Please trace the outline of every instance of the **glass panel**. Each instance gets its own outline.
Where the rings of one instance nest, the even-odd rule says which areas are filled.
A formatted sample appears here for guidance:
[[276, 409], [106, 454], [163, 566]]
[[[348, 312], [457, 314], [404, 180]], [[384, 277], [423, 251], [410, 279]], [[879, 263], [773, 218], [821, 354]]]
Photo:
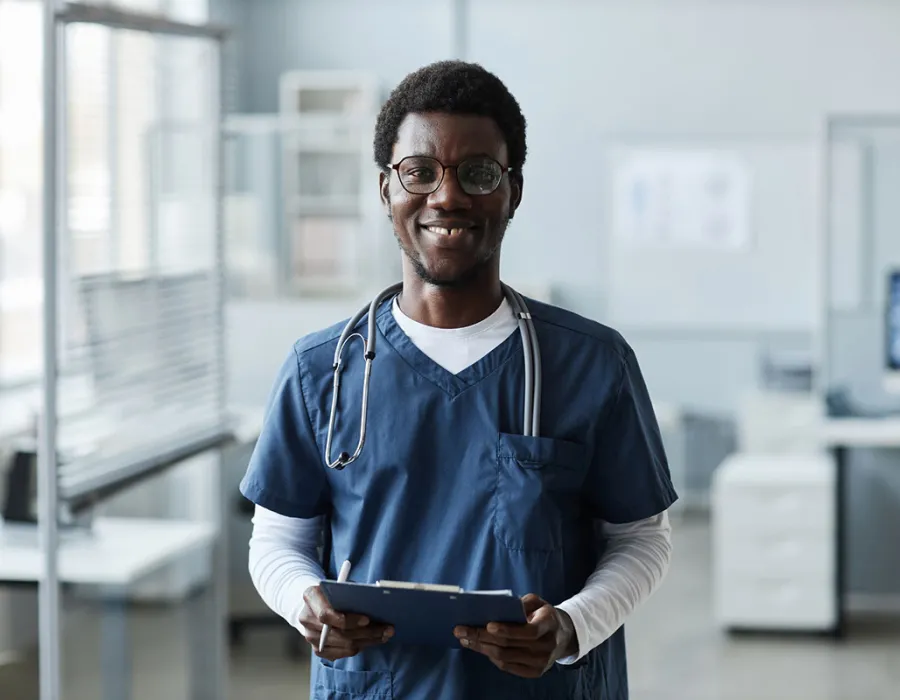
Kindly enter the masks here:
[[[146, 35], [115, 30], [111, 42], [116, 68], [111, 74], [98, 69], [69, 85], [70, 103], [84, 105], [86, 123], [93, 113], [110, 121], [107, 129], [81, 135], [73, 108], [68, 141], [74, 153], [83, 148], [88, 155], [69, 159], [69, 180], [83, 188], [70, 187], [68, 242], [74, 249], [87, 232], [102, 241], [88, 265], [86, 252], [62, 263], [68, 284], [68, 327], [66, 351], [71, 374], [83, 375], [90, 420], [106, 425], [103, 431], [84, 430], [81, 417], [61, 421], [61, 431], [79, 451], [109, 455], [144, 447], [150, 449], [194, 429], [206, 430], [219, 421], [217, 399], [219, 387], [216, 237], [215, 233], [216, 151], [213, 140], [214, 48], [207, 41]], [[107, 45], [107, 30], [75, 26], [69, 32], [72, 71], [84, 67], [87, 57], [97, 56], [99, 66], [110, 65], [102, 51], [86, 52], [75, 38]], [[115, 183], [111, 208], [108, 195], [79, 220], [72, 220], [83, 191], [103, 193], [110, 180]], [[78, 145], [82, 138], [90, 146], [96, 138], [96, 149]], [[147, 420], [157, 421], [152, 432], [146, 430]], [[162, 412], [177, 419], [161, 422]]]
[[0, 385], [32, 380], [40, 373], [42, 333], [41, 317], [42, 297], [41, 267], [42, 213], [42, 69], [41, 65], [42, 13], [41, 3], [30, 0], [0, 0]]
[[[198, 456], [92, 503], [77, 494], [122, 479], [133, 470], [145, 476], [148, 465], [170, 450], [188, 450], [221, 430], [220, 386], [223, 381], [219, 281], [223, 273], [217, 257], [216, 45], [211, 41], [73, 25], [68, 30], [67, 206], [59, 259], [65, 304], [64, 376], [59, 386], [59, 481], [62, 498], [88, 517], [90, 532], [77, 533], [81, 522], [69, 516], [64, 525], [69, 534], [104, 544], [105, 553], [122, 544], [121, 562], [129, 559], [129, 549], [150, 551], [164, 541], [196, 537], [196, 546], [175, 548], [172, 562], [157, 563], [122, 586], [84, 586], [67, 591], [64, 660], [66, 698], [121, 697], [130, 688], [135, 698], [185, 698], [200, 695], [193, 682], [217, 683], [217, 678], [199, 679], [194, 669], [210, 669], [209, 661], [193, 655], [215, 651], [217, 626], [197, 616], [208, 607], [192, 591], [209, 591], [211, 570], [210, 525], [217, 501], [217, 456]], [[154, 602], [157, 611], [145, 614], [134, 602]]]
[[67, 222], [71, 245], [71, 265], [80, 273], [92, 273], [109, 269], [113, 262], [109, 257], [111, 225], [111, 180], [109, 135], [110, 131], [111, 33], [107, 28], [89, 25], [73, 25], [68, 32], [67, 78], [71, 99], [68, 108], [68, 131], [66, 160], [68, 164], [67, 190], [68, 208]]
[[830, 297], [826, 328], [828, 362], [827, 389], [832, 392], [832, 410], [855, 412], [869, 411], [890, 412], [900, 411], [900, 387], [896, 370], [891, 369], [889, 359], [890, 286], [893, 273], [900, 270], [900, 202], [896, 195], [900, 185], [900, 119], [894, 120], [850, 120], [837, 122], [832, 130], [830, 146], [829, 199], [831, 210], [829, 237]]
[[148, 266], [150, 256], [148, 219], [150, 212], [148, 171], [149, 145], [147, 136], [158, 118], [159, 70], [156, 60], [160, 54], [160, 40], [150, 35], [121, 31], [116, 33], [116, 94], [113, 108], [117, 126], [112, 137], [116, 144], [114, 165], [116, 169], [116, 235], [112, 254], [116, 267], [124, 271], [139, 272]]

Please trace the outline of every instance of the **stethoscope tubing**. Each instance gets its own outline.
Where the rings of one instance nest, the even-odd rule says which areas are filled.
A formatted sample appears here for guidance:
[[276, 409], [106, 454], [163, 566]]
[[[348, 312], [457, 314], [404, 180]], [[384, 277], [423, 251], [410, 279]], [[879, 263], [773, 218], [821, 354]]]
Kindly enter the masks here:
[[[343, 330], [335, 350], [333, 365], [334, 376], [331, 409], [326, 441], [325, 460], [328, 468], [340, 470], [359, 458], [366, 440], [369, 388], [373, 363], [376, 356], [377, 329], [376, 324], [376, 311], [385, 299], [402, 291], [403, 283], [397, 283], [385, 289], [350, 319]], [[335, 460], [331, 458], [332, 445], [338, 405], [343, 348], [354, 338], [359, 338], [365, 345], [364, 355], [365, 361], [361, 407], [359, 440], [353, 453], [341, 452]], [[524, 361], [524, 379], [523, 432], [525, 436], [536, 437], [540, 436], [541, 394], [542, 380], [540, 348], [532, 317], [522, 296], [506, 284], [502, 284], [502, 290], [516, 318], [522, 340]], [[367, 313], [368, 336], [365, 340], [355, 329], [358, 324]]]

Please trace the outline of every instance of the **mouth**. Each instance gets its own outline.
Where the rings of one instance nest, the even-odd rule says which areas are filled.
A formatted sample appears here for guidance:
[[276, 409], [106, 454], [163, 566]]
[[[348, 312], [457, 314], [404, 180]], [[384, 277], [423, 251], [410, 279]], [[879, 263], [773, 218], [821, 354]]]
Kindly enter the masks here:
[[469, 223], [457, 222], [448, 223], [441, 225], [422, 225], [421, 228], [439, 237], [446, 237], [450, 238], [457, 237], [467, 232], [474, 230], [475, 226]]
[[419, 226], [425, 238], [434, 248], [446, 251], [468, 251], [476, 244], [477, 236], [475, 235], [476, 227], [468, 222], [442, 222], [441, 226], [435, 224]]

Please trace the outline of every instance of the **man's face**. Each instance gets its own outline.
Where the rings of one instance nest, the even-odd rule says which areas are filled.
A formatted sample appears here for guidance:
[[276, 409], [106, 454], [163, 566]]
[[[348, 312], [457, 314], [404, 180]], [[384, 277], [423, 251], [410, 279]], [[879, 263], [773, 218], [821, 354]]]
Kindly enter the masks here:
[[[381, 197], [388, 214], [392, 217], [394, 231], [401, 248], [418, 276], [427, 283], [442, 286], [459, 286], [474, 278], [486, 266], [498, 263], [498, 253], [509, 219], [521, 200], [521, 186], [504, 173], [496, 190], [488, 194], [470, 194], [460, 184], [455, 166], [464, 165], [462, 177], [464, 181], [475, 184], [486, 181], [488, 157], [504, 168], [509, 165], [506, 141], [496, 123], [487, 117], [438, 113], [409, 114], [401, 125], [393, 152], [392, 164], [407, 159], [404, 180], [410, 189], [428, 189], [428, 177], [434, 177], [426, 162], [413, 157], [431, 157], [446, 166], [441, 183], [433, 193], [415, 194], [404, 188], [397, 170], [381, 176]], [[440, 179], [440, 165], [436, 176]]]

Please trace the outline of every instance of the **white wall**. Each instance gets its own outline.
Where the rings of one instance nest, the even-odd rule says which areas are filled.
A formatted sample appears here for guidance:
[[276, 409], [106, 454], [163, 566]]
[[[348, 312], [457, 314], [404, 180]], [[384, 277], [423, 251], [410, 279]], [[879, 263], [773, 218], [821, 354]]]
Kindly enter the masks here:
[[287, 68], [375, 70], [389, 83], [396, 83], [413, 67], [447, 57], [451, 49], [453, 0], [380, 0], [376, 2], [361, 2], [357, 0], [244, 0], [240, 27], [243, 62], [240, 112], [274, 112], [278, 109], [277, 75]]

